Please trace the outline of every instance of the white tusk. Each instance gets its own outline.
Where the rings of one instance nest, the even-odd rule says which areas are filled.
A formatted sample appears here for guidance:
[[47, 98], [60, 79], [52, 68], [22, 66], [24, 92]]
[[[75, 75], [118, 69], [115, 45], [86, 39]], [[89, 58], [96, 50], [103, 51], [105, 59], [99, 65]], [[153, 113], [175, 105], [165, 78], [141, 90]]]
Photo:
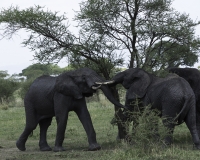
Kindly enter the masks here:
[[97, 87], [93, 86], [92, 85], [92, 89], [96, 90], [100, 88], [102, 84]]
[[102, 85], [104, 83], [102, 82], [95, 82], [95, 84], [98, 84]]
[[97, 84], [101, 84], [99, 85], [106, 84], [111, 84], [115, 82], [114, 79], [113, 81], [103, 82], [94, 82]]
[[112, 84], [116, 81], [113, 80], [113, 81], [104, 82], [103, 84]]

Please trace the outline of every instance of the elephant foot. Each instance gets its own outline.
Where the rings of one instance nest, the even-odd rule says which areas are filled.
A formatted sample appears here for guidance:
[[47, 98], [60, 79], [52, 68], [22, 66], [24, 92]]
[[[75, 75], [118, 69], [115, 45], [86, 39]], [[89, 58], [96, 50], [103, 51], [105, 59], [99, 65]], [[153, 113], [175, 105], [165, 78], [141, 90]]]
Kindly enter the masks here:
[[173, 143], [172, 138], [167, 137], [166, 139], [165, 137], [164, 144], [167, 146], [171, 146]]
[[67, 150], [62, 147], [55, 146], [53, 150], [55, 152], [60, 152], [65, 151]]
[[97, 143], [89, 145], [88, 151], [96, 151], [101, 149], [101, 146], [98, 144]]
[[194, 144], [193, 149], [196, 150], [200, 150], [200, 144]]
[[40, 147], [40, 151], [52, 151], [52, 148], [48, 146], [44, 146], [46, 147]]
[[51, 151], [53, 149], [47, 144], [46, 140], [45, 142], [41, 142], [39, 143], [40, 151]]
[[25, 146], [26, 145], [18, 140], [16, 143], [17, 148], [21, 151], [25, 151], [26, 150]]

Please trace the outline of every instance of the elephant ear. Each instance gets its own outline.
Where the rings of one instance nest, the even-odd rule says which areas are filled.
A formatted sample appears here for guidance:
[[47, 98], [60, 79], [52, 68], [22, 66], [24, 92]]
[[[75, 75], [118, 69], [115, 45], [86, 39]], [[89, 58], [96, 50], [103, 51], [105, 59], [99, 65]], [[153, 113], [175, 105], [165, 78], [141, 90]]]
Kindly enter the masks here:
[[76, 98], [74, 99], [79, 99], [83, 98], [82, 92], [80, 90], [78, 86], [74, 83], [73, 79], [69, 76], [65, 76], [64, 78], [62, 77], [63, 78], [58, 77], [56, 81], [55, 88], [56, 91], [66, 96], [70, 96]]
[[[131, 79], [132, 84], [131, 85], [127, 92], [127, 97], [129, 100], [139, 98], [141, 98], [146, 94], [148, 86], [150, 85], [151, 81], [150, 75], [144, 71], [142, 70], [138, 70], [138, 71], [131, 75]], [[126, 78], [130, 78], [130, 77], [128, 77]]]

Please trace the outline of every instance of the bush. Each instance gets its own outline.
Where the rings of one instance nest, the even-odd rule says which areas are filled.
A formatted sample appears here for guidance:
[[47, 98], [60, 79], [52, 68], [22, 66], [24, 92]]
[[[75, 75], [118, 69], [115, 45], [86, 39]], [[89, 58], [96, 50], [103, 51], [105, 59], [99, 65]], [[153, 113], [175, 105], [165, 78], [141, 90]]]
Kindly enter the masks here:
[[[134, 150], [138, 149], [140, 150], [140, 154], [145, 155], [151, 154], [151, 152], [155, 152], [157, 151], [159, 152], [161, 148], [165, 148], [164, 138], [166, 137], [168, 133], [167, 128], [165, 128], [161, 120], [159, 111], [155, 109], [151, 109], [149, 105], [143, 108], [135, 108], [133, 112], [128, 111], [126, 114], [127, 114], [129, 118], [127, 121], [121, 123], [126, 127], [128, 135], [127, 136], [125, 141], [129, 143], [134, 146]], [[116, 124], [116, 119], [114, 118], [111, 122], [112, 124]], [[132, 148], [131, 150], [126, 151], [129, 152], [133, 152]], [[126, 153], [131, 155], [133, 153]], [[134, 153], [135, 155], [135, 150]]]
[[[19, 82], [15, 82], [14, 80], [8, 79], [0, 79], [0, 98], [1, 100], [4, 99], [4, 101], [8, 101], [11, 96], [13, 96], [14, 91], [16, 91], [19, 87]], [[1, 104], [2, 102], [2, 101], [0, 102]]]
[[157, 149], [160, 150], [160, 145], [163, 146], [165, 146], [164, 142], [164, 138], [166, 137], [168, 132], [167, 130], [162, 123], [160, 116], [159, 118], [160, 113], [158, 110], [154, 109], [155, 110], [150, 109], [150, 106], [148, 106], [144, 108], [142, 112], [141, 111], [136, 113], [135, 117], [135, 121], [132, 125], [132, 133], [131, 135], [134, 142], [137, 146], [141, 148], [142, 152], [143, 150], [145, 154], [151, 153], [152, 151]]
[[2, 98], [0, 105], [0, 110], [7, 110], [9, 108], [8, 103], [5, 103]]

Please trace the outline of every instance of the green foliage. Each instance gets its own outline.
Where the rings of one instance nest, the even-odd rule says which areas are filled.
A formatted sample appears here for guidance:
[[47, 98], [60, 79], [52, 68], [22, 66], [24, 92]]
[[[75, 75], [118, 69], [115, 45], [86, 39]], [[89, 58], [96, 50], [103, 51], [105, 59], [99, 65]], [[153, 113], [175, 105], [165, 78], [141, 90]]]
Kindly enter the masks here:
[[[146, 0], [90, 0], [84, 1], [80, 4], [80, 12], [78, 12], [74, 20], [78, 22], [80, 30], [78, 36], [72, 33], [68, 29], [69, 26], [66, 22], [67, 18], [63, 15], [59, 16], [58, 12], [45, 11], [43, 7], [37, 6], [21, 10], [17, 7], [12, 6], [7, 9], [2, 9], [0, 16], [0, 23], [3, 24], [2, 30], [4, 31], [3, 36], [12, 37], [18, 30], [23, 29], [32, 34], [22, 43], [35, 52], [35, 58], [40, 61], [49, 62], [58, 61], [64, 57], [68, 56], [69, 60], [76, 66], [89, 65], [94, 68], [106, 78], [110, 78], [114, 67], [124, 65], [124, 61], [127, 63], [129, 68], [136, 67], [144, 68], [148, 70], [157, 70], [169, 67], [172, 63], [178, 65], [182, 64], [192, 66], [197, 60], [197, 53], [200, 48], [200, 39], [195, 36], [195, 28], [200, 22], [194, 22], [186, 13], [182, 14], [174, 10], [171, 6], [173, 0], [154, 0], [150, 1]], [[171, 49], [172, 45], [181, 46], [181, 50], [175, 49]], [[181, 52], [185, 45], [185, 51]]]
[[[2, 99], [0, 105], [0, 110], [5, 110], [15, 107], [23, 107], [24, 105], [24, 104], [21, 98], [19, 98], [18, 94], [17, 96], [13, 95], [15, 96], [11, 95], [13, 96], [7, 100]], [[16, 94], [15, 92], [14, 94]]]
[[74, 37], [73, 36], [68, 29], [69, 25], [62, 23], [67, 21], [66, 15], [58, 16], [58, 12], [44, 11], [44, 7], [38, 6], [31, 7], [23, 10], [19, 10], [19, 7], [15, 7], [11, 6], [10, 8], [6, 9], [2, 9], [0, 15], [0, 24], [4, 23], [3, 29], [4, 31], [3, 36], [10, 38], [20, 29], [24, 29], [28, 32], [30, 32], [30, 36], [22, 42], [25, 46], [29, 46], [30, 49], [35, 52], [35, 57], [40, 61], [51, 62], [54, 60], [58, 61], [63, 58], [64, 54], [68, 53], [64, 50], [70, 47], [73, 42]]
[[12, 77], [7, 77], [10, 75], [6, 72], [8, 71], [1, 71], [0, 74], [0, 103], [4, 103], [2, 102], [7, 101], [8, 103], [9, 98], [11, 98], [12, 97], [14, 92], [18, 89], [20, 84], [16, 80], [11, 78]]
[[65, 69], [64, 68], [60, 68], [58, 65], [54, 64], [43, 64], [38, 63], [31, 65], [21, 71], [23, 72], [18, 75], [23, 76], [24, 76], [28, 79], [34, 79], [42, 75], [58, 75], [65, 71]]
[[2, 98], [0, 105], [0, 110], [7, 110], [9, 107], [8, 102], [4, 102], [4, 100]]
[[134, 117], [134, 121], [132, 126], [132, 139], [134, 139], [134, 143], [142, 149], [143, 149], [144, 154], [151, 154], [152, 150], [159, 150], [161, 146], [162, 147], [165, 147], [164, 140], [165, 136], [169, 135], [168, 134], [168, 130], [165, 128], [160, 120], [160, 112], [156, 110], [152, 110], [149, 105], [141, 112], [141, 111], [135, 113]]
[[[161, 120], [164, 120], [164, 118], [160, 118], [160, 113], [159, 111], [155, 109], [151, 109], [149, 105], [144, 108], [139, 108], [135, 107], [133, 111], [126, 111], [126, 115], [128, 115], [128, 117], [127, 121], [121, 121], [126, 128], [128, 134], [126, 138], [126, 141], [133, 145], [137, 148], [140, 148], [140, 154], [147, 155], [153, 154], [152, 153], [152, 151], [159, 151], [160, 147], [165, 148], [166, 146], [164, 142], [164, 138], [168, 135], [168, 129], [164, 127], [164, 126]], [[113, 125], [117, 124], [115, 119], [116, 118], [112, 119], [111, 124]]]
[[[163, 65], [162, 69], [168, 67], [167, 61], [169, 60], [168, 56], [172, 57], [176, 55], [180, 54], [180, 50], [176, 50], [176, 54], [172, 54], [167, 50], [170, 50], [171, 45], [165, 45], [165, 49], [161, 52], [154, 50], [152, 54], [152, 51], [157, 43], [157, 48], [161, 48], [164, 41], [181, 46], [186, 46], [190, 49], [187, 56], [193, 57], [187, 61], [183, 61], [184, 65], [193, 65], [197, 60], [197, 51], [199, 51], [200, 43], [200, 39], [194, 35], [194, 27], [200, 24], [200, 22], [193, 22], [188, 15], [179, 13], [172, 8], [171, 7], [172, 0], [168, 0], [164, 1], [160, 0], [154, 0], [150, 1], [144, 0], [128, 0], [130, 1], [122, 0], [108, 0], [104, 1], [100, 0], [89, 0], [81, 3], [81, 12], [78, 13], [76, 17], [81, 27], [82, 31], [89, 36], [95, 34], [100, 35], [109, 43], [113, 43], [115, 46], [115, 50], [122, 51], [126, 53], [125, 55], [130, 68], [135, 67], [143, 67], [149, 70], [156, 70], [160, 69], [157, 66]], [[173, 59], [173, 63], [179, 63], [182, 58], [181, 56]], [[157, 57], [162, 54], [163, 59]], [[153, 61], [156, 57], [157, 63]]]
[[2, 79], [7, 77], [8, 76], [10, 75], [6, 72], [8, 71], [2, 71], [1, 69], [0, 74], [0, 78]]
[[[198, 57], [197, 52], [198, 54], [198, 48], [193, 48], [193, 50], [191, 50], [191, 45], [193, 44], [180, 44], [176, 42], [162, 41], [163, 42], [159, 42], [156, 44], [151, 48], [149, 48], [149, 55], [151, 58], [151, 60], [146, 68], [147, 71], [150, 68], [155, 68], [156, 71], [158, 71], [162, 70], [166, 68], [166, 66], [171, 67], [177, 67], [181, 65], [193, 66], [196, 61], [197, 61]], [[142, 67], [145, 68], [145, 67], [146, 66]], [[152, 71], [152, 69], [149, 70]]]
[[72, 67], [76, 69], [84, 67], [88, 67], [92, 69], [98, 73], [100, 75], [106, 78], [107, 79], [111, 79], [117, 71], [118, 73], [120, 69], [115, 67], [118, 66], [123, 63], [123, 60], [119, 59], [117, 60], [114, 58], [104, 58], [103, 56], [97, 60], [99, 62], [95, 62], [89, 59], [83, 58], [80, 56], [75, 55], [72, 57], [71, 55], [70, 59], [70, 63]]

